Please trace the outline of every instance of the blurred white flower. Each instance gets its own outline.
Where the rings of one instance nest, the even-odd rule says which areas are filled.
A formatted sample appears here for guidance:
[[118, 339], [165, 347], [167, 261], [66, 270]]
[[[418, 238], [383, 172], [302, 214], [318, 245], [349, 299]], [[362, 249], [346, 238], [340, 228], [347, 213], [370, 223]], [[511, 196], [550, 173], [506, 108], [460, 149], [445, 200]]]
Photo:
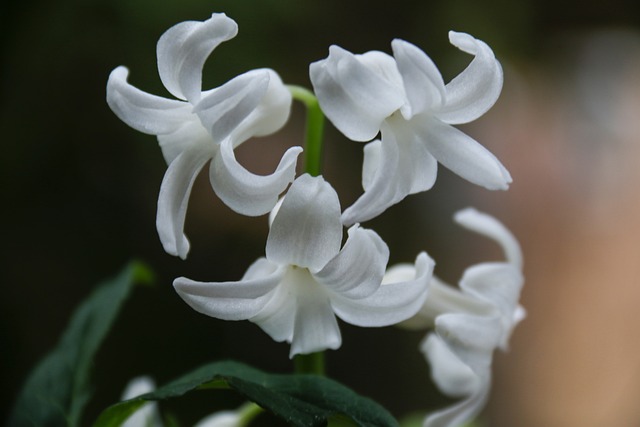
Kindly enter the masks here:
[[328, 58], [310, 64], [310, 77], [319, 102], [328, 119], [347, 137], [356, 141], [370, 141], [381, 131], [381, 138], [366, 145], [362, 178], [364, 194], [342, 214], [342, 222], [347, 225], [371, 219], [410, 194], [428, 190], [435, 182], [438, 162], [469, 181], [492, 190], [508, 188], [512, 177], [495, 156], [474, 140], [451, 125], [468, 123], [483, 115], [496, 101], [501, 91], [503, 80], [502, 69], [489, 46], [465, 33], [450, 32], [449, 37], [452, 44], [475, 57], [466, 69], [445, 86], [440, 73], [430, 58], [417, 47], [405, 41], [397, 39], [392, 42], [393, 56], [377, 51], [371, 51], [361, 55], [355, 55], [337, 46], [331, 46]]
[[146, 93], [127, 83], [128, 68], [121, 66], [113, 70], [107, 83], [107, 102], [117, 116], [134, 129], [157, 137], [168, 167], [161, 186], [158, 202], [157, 229], [165, 250], [184, 259], [189, 251], [189, 243], [184, 233], [184, 222], [189, 197], [194, 180], [205, 164], [211, 159], [210, 180], [214, 191], [230, 208], [242, 214], [254, 216], [265, 214], [273, 208], [279, 196], [294, 179], [297, 155], [303, 150], [299, 147], [292, 147], [284, 155], [274, 174], [267, 176], [259, 176], [251, 173], [237, 162], [233, 149], [251, 137], [267, 135], [280, 129], [288, 119], [292, 100], [290, 93], [276, 73], [269, 69], [259, 69], [246, 72], [217, 88], [202, 92], [202, 68], [209, 55], [221, 43], [237, 35], [237, 23], [223, 14], [214, 14], [207, 21], [188, 21], [177, 24], [163, 34], [157, 44], [158, 71], [166, 89], [179, 100], [171, 100]]
[[[430, 414], [425, 422], [425, 427], [457, 427], [475, 417], [483, 408], [488, 398], [491, 385], [491, 367], [493, 352], [497, 347], [506, 351], [512, 330], [525, 317], [525, 311], [518, 303], [523, 283], [521, 250], [514, 236], [497, 220], [472, 208], [457, 212], [454, 219], [461, 225], [495, 240], [501, 245], [507, 258], [506, 262], [486, 262], [469, 267], [464, 273], [458, 288], [447, 285], [433, 276], [428, 298], [418, 314], [401, 325], [414, 329], [434, 327], [434, 331], [427, 336], [421, 347], [431, 366], [432, 378], [442, 392], [452, 397], [465, 398], [443, 410]], [[391, 268], [385, 275], [385, 280], [400, 280], [413, 274], [410, 266], [402, 265]]]
[[258, 259], [238, 282], [197, 282], [184, 278], [174, 280], [174, 286], [180, 296], [195, 310], [210, 316], [226, 320], [249, 320], [257, 324], [276, 341], [291, 342], [290, 356], [338, 348], [342, 343], [336, 316], [351, 324], [368, 327], [392, 325], [413, 316], [424, 303], [434, 263], [424, 252], [418, 256], [412, 276], [390, 285], [380, 286], [389, 256], [388, 247], [375, 232], [354, 226], [348, 230], [348, 238], [341, 250], [343, 229], [340, 219], [340, 204], [335, 190], [321, 177], [315, 177], [305, 174], [294, 181], [273, 219], [266, 246], [266, 257]]
[[[122, 424], [121, 427], [163, 427], [157, 407], [157, 402], [146, 402]], [[128, 384], [122, 396], [122, 400], [128, 400], [153, 391], [155, 388], [155, 383], [150, 377], [144, 376], [133, 378]]]

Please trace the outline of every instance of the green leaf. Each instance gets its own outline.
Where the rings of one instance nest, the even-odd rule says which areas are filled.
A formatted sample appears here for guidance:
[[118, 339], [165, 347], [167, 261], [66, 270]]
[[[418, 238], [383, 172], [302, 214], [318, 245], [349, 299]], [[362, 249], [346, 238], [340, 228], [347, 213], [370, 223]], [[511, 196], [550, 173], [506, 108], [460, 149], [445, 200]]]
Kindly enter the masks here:
[[287, 421], [290, 425], [302, 427], [325, 426], [330, 418], [339, 422], [341, 414], [355, 421], [355, 425], [366, 427], [398, 427], [397, 422], [385, 409], [375, 402], [328, 378], [315, 375], [275, 374], [266, 373], [249, 366], [234, 361], [226, 361], [209, 364], [195, 370], [153, 392], [116, 404], [106, 409], [97, 420], [93, 427], [117, 427], [133, 412], [147, 400], [165, 400], [182, 396], [192, 391], [223, 386], [236, 390], [250, 400]]
[[134, 283], [149, 283], [152, 279], [152, 272], [141, 263], [132, 262], [116, 277], [102, 284], [74, 312], [65, 332], [57, 345], [34, 369], [26, 381], [16, 402], [8, 425], [15, 427], [35, 426], [40, 427], [75, 427], [79, 425], [83, 410], [91, 395], [89, 380], [93, 360], [96, 353], [111, 327], [123, 303], [128, 296]]

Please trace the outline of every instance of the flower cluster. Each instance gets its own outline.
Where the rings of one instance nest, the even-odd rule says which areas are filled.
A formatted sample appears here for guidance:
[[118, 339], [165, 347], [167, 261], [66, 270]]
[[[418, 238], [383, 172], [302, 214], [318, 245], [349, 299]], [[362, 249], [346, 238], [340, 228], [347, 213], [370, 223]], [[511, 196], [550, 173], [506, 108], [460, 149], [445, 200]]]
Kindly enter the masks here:
[[258, 176], [245, 169], [234, 157], [234, 148], [251, 138], [277, 132], [287, 121], [292, 101], [291, 92], [273, 69], [251, 70], [214, 89], [202, 91], [202, 68], [209, 55], [221, 43], [235, 37], [238, 25], [224, 14], [213, 14], [209, 20], [182, 22], [164, 33], [157, 44], [158, 70], [163, 84], [176, 99], [166, 99], [140, 91], [127, 82], [128, 70], [121, 66], [112, 71], [107, 86], [107, 102], [116, 115], [131, 127], [156, 136], [168, 166], [160, 190], [156, 223], [159, 237], [167, 253], [185, 258], [190, 248], [183, 229], [192, 182], [208, 161], [211, 188], [226, 205], [240, 214], [258, 216], [271, 212], [265, 256], [255, 261], [238, 282], [200, 282], [181, 277], [173, 282], [178, 295], [196, 311], [223, 320], [250, 320], [275, 340], [290, 342], [290, 357], [340, 348], [342, 340], [336, 316], [350, 324], [367, 327], [396, 325], [432, 329], [422, 346], [436, 384], [445, 393], [463, 400], [425, 419], [425, 426], [457, 426], [477, 415], [488, 397], [493, 349], [506, 348], [509, 334], [525, 313], [517, 303], [523, 281], [521, 252], [513, 236], [494, 218], [468, 208], [455, 216], [459, 224], [498, 240], [506, 252], [508, 262], [480, 264], [467, 269], [457, 289], [443, 284], [433, 275], [434, 261], [423, 251], [413, 263], [387, 268], [389, 248], [375, 231], [361, 227], [358, 223], [374, 218], [409, 195], [430, 189], [435, 183], [438, 162], [471, 182], [492, 189], [507, 189], [512, 177], [498, 159], [480, 144], [451, 125], [471, 122], [485, 113], [496, 101], [502, 88], [502, 69], [488, 45], [467, 34], [450, 32], [450, 43], [475, 57], [467, 68], [447, 84], [430, 58], [417, 47], [403, 40], [392, 41], [393, 56], [375, 50], [357, 56], [337, 46], [330, 46], [328, 58], [310, 64], [310, 79], [322, 112], [349, 140], [365, 141], [362, 177], [363, 195], [343, 212], [335, 189], [322, 177], [303, 173], [296, 177], [297, 157], [303, 148], [289, 147], [272, 175]]

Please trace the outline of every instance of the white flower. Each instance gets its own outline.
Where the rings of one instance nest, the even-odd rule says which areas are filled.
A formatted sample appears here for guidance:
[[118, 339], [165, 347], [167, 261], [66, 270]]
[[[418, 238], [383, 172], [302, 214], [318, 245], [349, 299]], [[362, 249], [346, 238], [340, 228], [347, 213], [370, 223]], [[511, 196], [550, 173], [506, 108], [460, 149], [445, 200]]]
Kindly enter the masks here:
[[190, 192], [195, 178], [206, 163], [211, 159], [210, 180], [214, 191], [230, 208], [242, 214], [254, 216], [265, 214], [272, 209], [278, 198], [294, 178], [297, 155], [303, 150], [299, 147], [292, 147], [284, 155], [275, 172], [268, 176], [258, 176], [249, 172], [237, 162], [233, 149], [251, 137], [267, 135], [280, 129], [288, 119], [292, 100], [291, 95], [275, 72], [268, 69], [260, 69], [247, 72], [214, 89], [202, 92], [202, 68], [207, 58], [219, 44], [237, 35], [237, 24], [223, 14], [214, 14], [205, 22], [189, 21], [177, 24], [163, 34], [157, 43], [158, 71], [166, 89], [179, 100], [172, 100], [145, 93], [127, 83], [128, 69], [121, 66], [112, 71], [107, 86], [107, 102], [116, 115], [127, 124], [139, 131], [157, 136], [168, 167], [161, 186], [158, 202], [157, 227], [160, 238], [167, 253], [185, 258], [189, 250], [189, 243], [184, 233], [184, 222]]
[[496, 101], [502, 88], [503, 76], [501, 67], [490, 48], [483, 42], [463, 33], [449, 32], [451, 44], [476, 57], [466, 69], [445, 86], [442, 76], [430, 58], [417, 47], [405, 41], [397, 39], [392, 42], [393, 56], [377, 51], [371, 51], [361, 55], [355, 55], [337, 46], [331, 46], [329, 58], [310, 64], [310, 77], [321, 107], [328, 118], [345, 136], [356, 141], [370, 141], [381, 131], [381, 139], [365, 145], [362, 183], [365, 192], [342, 216], [343, 223], [347, 225], [371, 219], [410, 194], [428, 190], [435, 182], [438, 162], [469, 181], [493, 190], [507, 188], [512, 178], [495, 156], [474, 140], [451, 125], [471, 122], [486, 112]]
[[314, 177], [304, 174], [293, 182], [273, 220], [266, 245], [266, 257], [258, 259], [238, 282], [204, 283], [178, 277], [174, 282], [174, 286], [180, 296], [195, 310], [210, 316], [226, 320], [249, 320], [257, 324], [276, 341], [291, 342], [290, 356], [338, 348], [342, 342], [336, 316], [349, 323], [360, 326], [385, 326], [397, 323], [414, 315], [425, 301], [428, 283], [433, 269], [433, 262], [424, 252], [418, 256], [413, 275], [400, 282], [380, 286], [388, 258], [388, 247], [375, 232], [354, 226], [348, 230], [348, 238], [341, 250], [343, 230], [340, 220], [340, 204], [335, 190], [321, 177]]
[[[122, 424], [121, 427], [162, 427], [163, 425], [161, 421], [156, 402], [146, 402]], [[128, 384], [123, 393], [122, 400], [128, 400], [153, 391], [155, 388], [155, 383], [150, 377], [144, 376], [134, 378]]]
[[[491, 367], [493, 352], [497, 347], [506, 351], [512, 330], [525, 316], [525, 312], [518, 302], [523, 283], [521, 250], [513, 235], [500, 223], [492, 217], [470, 208], [458, 212], [455, 217], [456, 221], [465, 227], [494, 239], [502, 246], [507, 258], [507, 262], [486, 262], [469, 267], [464, 273], [458, 289], [447, 285], [434, 277], [430, 286], [429, 297], [417, 315], [402, 324], [410, 328], [423, 328], [434, 327], [435, 331], [429, 334], [420, 347], [431, 364], [432, 379], [444, 393], [452, 397], [464, 397], [461, 401], [428, 416], [424, 427], [457, 427], [470, 420], [482, 410], [488, 398], [491, 385]], [[412, 274], [411, 267], [401, 265], [391, 268], [385, 276], [385, 280], [399, 280]]]

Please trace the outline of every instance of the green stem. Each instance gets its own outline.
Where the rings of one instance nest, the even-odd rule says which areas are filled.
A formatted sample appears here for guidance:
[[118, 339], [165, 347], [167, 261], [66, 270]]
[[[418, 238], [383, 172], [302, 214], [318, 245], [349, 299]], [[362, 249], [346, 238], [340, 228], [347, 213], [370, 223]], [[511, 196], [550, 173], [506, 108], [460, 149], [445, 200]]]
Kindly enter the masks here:
[[248, 402], [238, 409], [240, 416], [238, 424], [239, 427], [244, 427], [248, 426], [253, 419], [258, 415], [264, 411], [263, 408], [252, 402]]
[[324, 122], [324, 116], [320, 107], [317, 99], [313, 93], [307, 89], [299, 86], [290, 85], [287, 86], [293, 97], [295, 99], [305, 104], [307, 111], [307, 117], [305, 135], [305, 171], [313, 176], [320, 176], [322, 168], [322, 145]]
[[325, 372], [324, 352], [315, 352], [317, 353], [305, 354], [299, 354], [294, 357], [294, 365], [296, 373], [305, 374], [314, 374], [324, 376]]

